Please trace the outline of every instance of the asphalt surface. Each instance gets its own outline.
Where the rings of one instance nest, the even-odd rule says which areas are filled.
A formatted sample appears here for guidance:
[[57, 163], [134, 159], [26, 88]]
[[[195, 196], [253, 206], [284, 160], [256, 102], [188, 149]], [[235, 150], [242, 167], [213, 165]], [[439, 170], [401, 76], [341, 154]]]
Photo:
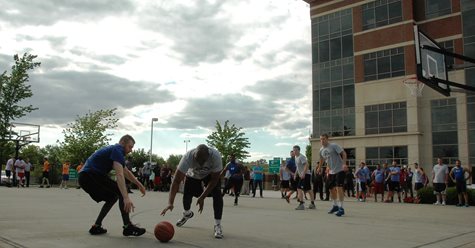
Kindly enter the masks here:
[[122, 223], [117, 205], [115, 205], [102, 224], [109, 232], [100, 236], [90, 236], [87, 231], [93, 223], [103, 204], [96, 204], [84, 191], [75, 189], [41, 188], [35, 187], [26, 188], [12, 188], [0, 187], [0, 247], [115, 247], [237, 247], [287, 247], [386, 247], [475, 247], [475, 207], [459, 208], [452, 206], [442, 206], [390, 203], [358, 202], [351, 198], [345, 204], [346, 216], [340, 217], [328, 214], [331, 203], [318, 200], [316, 210], [295, 211], [297, 204], [294, 200], [289, 204], [280, 198], [280, 192], [264, 191], [264, 198], [241, 197], [238, 206], [233, 206], [233, 197], [225, 196], [223, 218], [222, 222], [224, 238], [220, 240], [213, 238], [213, 224], [212, 197], [205, 200], [205, 210], [199, 215], [194, 204], [195, 216], [180, 228], [175, 226], [175, 236], [169, 243], [161, 243], [153, 236], [153, 228], [159, 221], [168, 221], [174, 224], [182, 215], [181, 193], [177, 195], [174, 211], [160, 217], [161, 210], [166, 206], [168, 193], [156, 192], [149, 192], [142, 198], [136, 190], [131, 197], [136, 207], [135, 212], [131, 215], [132, 221], [147, 229], [147, 233], [140, 237], [122, 237]]

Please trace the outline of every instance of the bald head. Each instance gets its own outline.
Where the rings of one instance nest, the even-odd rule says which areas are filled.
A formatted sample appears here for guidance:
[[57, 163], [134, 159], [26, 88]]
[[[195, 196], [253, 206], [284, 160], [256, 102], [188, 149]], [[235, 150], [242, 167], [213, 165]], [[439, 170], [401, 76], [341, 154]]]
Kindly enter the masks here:
[[196, 151], [194, 155], [194, 159], [201, 165], [202, 165], [205, 163], [209, 156], [209, 149], [206, 145], [202, 144], [201, 144], [197, 146]]

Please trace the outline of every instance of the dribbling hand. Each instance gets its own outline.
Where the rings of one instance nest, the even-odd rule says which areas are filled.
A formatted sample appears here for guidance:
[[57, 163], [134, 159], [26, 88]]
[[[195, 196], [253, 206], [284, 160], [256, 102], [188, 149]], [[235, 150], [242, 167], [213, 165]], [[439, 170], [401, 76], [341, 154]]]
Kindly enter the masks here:
[[203, 209], [204, 203], [204, 198], [200, 197], [201, 198], [198, 198], [196, 205], [200, 206], [199, 207], [199, 210], [198, 210], [201, 215]]
[[124, 199], [124, 211], [127, 213], [134, 212], [135, 207], [131, 200], [129, 198], [125, 198], [127, 199]]
[[142, 194], [142, 197], [145, 196], [146, 192], [146, 190], [144, 186], [143, 185], [139, 185], [139, 189]]
[[174, 207], [173, 205], [169, 205], [164, 209], [162, 210], [161, 215], [164, 216], [168, 210], [172, 211]]

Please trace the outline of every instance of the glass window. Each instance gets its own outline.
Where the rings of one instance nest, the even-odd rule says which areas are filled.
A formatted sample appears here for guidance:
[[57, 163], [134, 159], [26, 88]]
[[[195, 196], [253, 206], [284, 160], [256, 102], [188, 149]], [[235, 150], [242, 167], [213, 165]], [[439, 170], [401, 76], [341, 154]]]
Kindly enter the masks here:
[[407, 166], [408, 161], [407, 157], [408, 155], [407, 150], [407, 146], [396, 146], [392, 147], [366, 147], [366, 161], [368, 165], [375, 165], [379, 163], [386, 163], [391, 164], [394, 159], [398, 164], [406, 164]]
[[404, 49], [400, 48], [390, 49], [367, 54], [365, 54], [363, 58], [364, 66], [364, 75], [365, 81], [375, 80], [380, 79], [405, 75], [404, 54]]
[[344, 132], [344, 136], [351, 136], [355, 135], [355, 116], [354, 114], [344, 115], [344, 128], [343, 126]]
[[353, 37], [352, 35], [342, 36], [342, 57], [344, 58], [353, 56]]
[[329, 40], [325, 40], [327, 41], [321, 41], [319, 44], [319, 61], [320, 63], [324, 62], [329, 61], [330, 57], [329, 52], [330, 52], [329, 47]]
[[329, 110], [330, 108], [330, 88], [326, 88], [328, 89], [322, 89], [320, 93], [320, 110]]
[[395, 103], [391, 103], [375, 105], [371, 105], [365, 106], [365, 132], [367, 135], [371, 134], [390, 133], [403, 132], [407, 132], [407, 117], [406, 102], [397, 102]]
[[355, 97], [354, 89], [354, 85], [348, 85], [343, 87], [344, 91], [343, 93], [344, 95], [343, 102], [344, 100], [344, 108], [354, 107], [355, 105], [354, 101]]
[[456, 103], [455, 98], [443, 98], [445, 99], [431, 100], [432, 139], [433, 147], [433, 157], [440, 157], [445, 160], [452, 161], [458, 157], [458, 135], [457, 126]]
[[426, 19], [434, 18], [437, 17], [449, 14], [451, 13], [451, 0], [426, 0], [425, 3], [426, 3], [425, 8]]
[[333, 60], [340, 59], [341, 57], [341, 38], [330, 39], [330, 54], [331, 60]]
[[332, 93], [331, 100], [331, 108], [334, 109], [338, 109], [342, 107], [342, 87], [335, 87], [331, 88], [331, 95]]
[[320, 37], [323, 36], [324, 36], [329, 34], [329, 25], [328, 21], [321, 21], [320, 23], [319, 21], [318, 28], [318, 32]]
[[363, 30], [366, 30], [402, 21], [402, 6], [401, 1], [384, 1], [378, 1], [372, 2], [362, 5], [362, 26]]

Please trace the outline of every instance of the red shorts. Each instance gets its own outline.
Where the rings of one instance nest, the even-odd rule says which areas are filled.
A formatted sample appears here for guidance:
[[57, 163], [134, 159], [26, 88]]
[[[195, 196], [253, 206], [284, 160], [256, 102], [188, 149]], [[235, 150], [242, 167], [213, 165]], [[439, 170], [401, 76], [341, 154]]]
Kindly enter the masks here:
[[24, 172], [18, 172], [17, 174], [19, 178], [23, 178], [25, 174]]
[[384, 193], [384, 185], [383, 183], [379, 183], [375, 182], [374, 185], [375, 192], [373, 193], [378, 194]]
[[160, 177], [156, 176], [154, 179], [154, 184], [156, 185], [160, 185], [161, 179]]

